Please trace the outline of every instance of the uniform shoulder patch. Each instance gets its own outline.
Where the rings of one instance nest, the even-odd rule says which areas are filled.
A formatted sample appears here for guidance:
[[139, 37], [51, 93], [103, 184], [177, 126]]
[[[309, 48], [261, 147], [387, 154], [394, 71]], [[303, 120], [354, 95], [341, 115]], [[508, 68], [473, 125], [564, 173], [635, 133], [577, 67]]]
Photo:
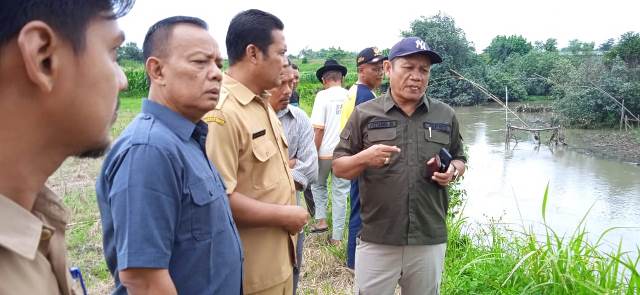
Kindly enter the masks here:
[[202, 120], [207, 124], [212, 123], [216, 123], [221, 126], [225, 124], [226, 121], [222, 112], [222, 111], [216, 109], [207, 113], [203, 118]]

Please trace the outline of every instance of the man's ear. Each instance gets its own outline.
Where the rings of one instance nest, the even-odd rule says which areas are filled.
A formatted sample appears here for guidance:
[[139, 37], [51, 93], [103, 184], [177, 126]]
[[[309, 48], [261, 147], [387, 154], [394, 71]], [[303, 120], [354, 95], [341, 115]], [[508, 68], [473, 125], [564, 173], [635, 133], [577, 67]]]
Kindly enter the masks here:
[[390, 72], [392, 65], [391, 61], [387, 60], [384, 60], [383, 63], [383, 68], [384, 72], [388, 77], [390, 74]]
[[61, 41], [59, 37], [50, 26], [41, 21], [31, 21], [24, 26], [19, 32], [17, 42], [25, 67], [26, 72], [30, 80], [43, 92], [51, 92], [55, 84], [55, 80], [59, 73], [61, 61]]
[[257, 63], [259, 58], [257, 57], [261, 54], [262, 54], [261, 50], [255, 45], [253, 44], [249, 44], [245, 49], [245, 58], [249, 58], [248, 59], [251, 63], [255, 64]]
[[145, 64], [145, 68], [150, 81], [154, 83], [162, 86], [166, 85], [165, 77], [163, 72], [164, 66], [161, 60], [155, 57], [151, 56], [147, 60]]

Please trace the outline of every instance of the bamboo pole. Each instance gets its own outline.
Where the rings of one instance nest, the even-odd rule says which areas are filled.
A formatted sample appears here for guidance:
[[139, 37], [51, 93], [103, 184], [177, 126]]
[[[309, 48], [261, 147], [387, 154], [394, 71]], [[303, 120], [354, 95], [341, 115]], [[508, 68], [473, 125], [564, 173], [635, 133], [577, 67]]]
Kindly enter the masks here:
[[622, 99], [622, 105], [621, 112], [619, 131], [621, 131], [623, 126], [624, 120], [624, 111], [625, 113], [624, 106], [624, 99]]
[[518, 130], [534, 132], [547, 131], [555, 130], [559, 129], [559, 127], [555, 127], [539, 128], [526, 128], [515, 126], [509, 126], [509, 128]]
[[466, 78], [454, 70], [449, 68], [449, 72], [453, 74], [457, 79], [464, 80], [470, 83], [470, 84], [478, 89], [490, 98], [496, 102], [507, 110], [518, 119], [521, 123], [527, 127], [528, 127], [528, 124], [523, 120], [514, 112], [511, 109], [507, 108], [505, 104], [499, 99], [482, 86], [477, 83]]

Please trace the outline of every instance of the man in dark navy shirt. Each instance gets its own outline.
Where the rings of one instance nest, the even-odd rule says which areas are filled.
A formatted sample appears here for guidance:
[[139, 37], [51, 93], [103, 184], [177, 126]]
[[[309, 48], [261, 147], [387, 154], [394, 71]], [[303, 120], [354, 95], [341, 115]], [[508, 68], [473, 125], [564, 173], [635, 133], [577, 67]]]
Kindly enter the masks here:
[[206, 155], [205, 145], [208, 128], [200, 119], [217, 105], [222, 77], [221, 68], [221, 56], [216, 42], [207, 31], [207, 24], [200, 19], [188, 17], [171, 17], [155, 24], [148, 30], [143, 47], [150, 84], [149, 99], [143, 100], [142, 111], [123, 132], [106, 158], [97, 185], [97, 193], [103, 228], [105, 258], [115, 280], [116, 294], [242, 294], [242, 248], [221, 177]]
[[[344, 104], [342, 110], [341, 127], [343, 129], [352, 112], [357, 105], [376, 98], [374, 90], [380, 86], [383, 78], [383, 61], [388, 58], [382, 55], [376, 47], [370, 47], [362, 50], [358, 55], [356, 60], [358, 73], [358, 81], [350, 88], [348, 100]], [[358, 179], [351, 180], [350, 197], [350, 201], [351, 209], [350, 213], [347, 252], [347, 268], [354, 269], [355, 262], [356, 238], [361, 226]]]

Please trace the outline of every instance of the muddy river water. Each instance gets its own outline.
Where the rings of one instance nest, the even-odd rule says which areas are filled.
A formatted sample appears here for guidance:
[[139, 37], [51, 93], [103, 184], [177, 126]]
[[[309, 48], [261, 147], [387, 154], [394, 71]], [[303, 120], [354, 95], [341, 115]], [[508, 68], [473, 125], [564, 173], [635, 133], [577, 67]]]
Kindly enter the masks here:
[[[462, 133], [469, 155], [468, 170], [462, 183], [467, 192], [467, 197], [464, 215], [479, 225], [497, 220], [520, 228], [524, 226], [543, 230], [541, 209], [545, 186], [549, 183], [549, 197], [547, 207], [547, 222], [557, 233], [570, 235], [591, 207], [585, 222], [592, 241], [608, 228], [621, 227], [608, 233], [603, 247], [610, 247], [622, 241], [622, 250], [635, 251], [640, 245], [640, 181], [640, 165], [601, 158], [579, 152], [572, 147], [572, 137], [579, 136], [579, 130], [570, 130], [566, 132], [567, 147], [550, 148], [544, 144], [538, 147], [531, 135], [520, 134], [520, 141], [516, 144], [512, 141], [509, 149], [505, 149], [505, 113], [499, 106], [457, 107], [456, 112], [462, 127]], [[536, 115], [525, 115], [525, 121], [536, 120]], [[542, 142], [548, 140], [549, 134], [542, 133]]]

